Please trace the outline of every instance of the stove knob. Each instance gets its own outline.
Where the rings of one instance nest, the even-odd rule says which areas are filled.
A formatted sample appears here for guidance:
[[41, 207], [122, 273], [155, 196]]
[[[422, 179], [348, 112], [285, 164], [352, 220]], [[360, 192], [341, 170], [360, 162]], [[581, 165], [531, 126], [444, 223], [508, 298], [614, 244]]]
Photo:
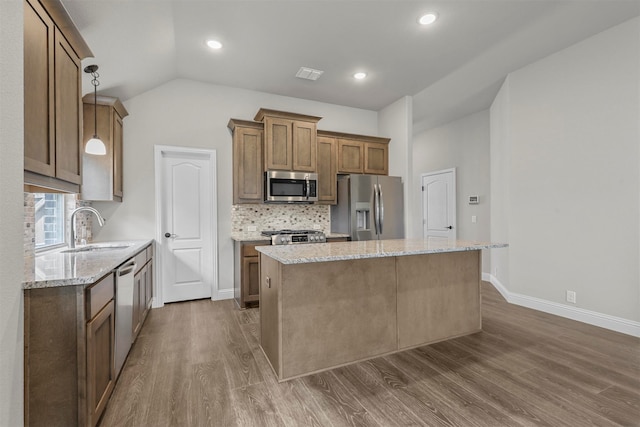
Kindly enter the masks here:
[[283, 236], [283, 237], [280, 238], [280, 242], [284, 244], [285, 243], [287, 242], [287, 238]]

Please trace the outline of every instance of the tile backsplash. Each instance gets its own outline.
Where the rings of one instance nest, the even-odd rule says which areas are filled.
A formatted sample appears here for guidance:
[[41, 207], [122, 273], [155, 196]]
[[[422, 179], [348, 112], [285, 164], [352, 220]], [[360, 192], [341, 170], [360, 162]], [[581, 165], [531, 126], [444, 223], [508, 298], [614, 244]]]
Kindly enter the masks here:
[[290, 229], [318, 229], [326, 232], [330, 232], [330, 206], [326, 205], [288, 204], [249, 204], [245, 205], [233, 205], [231, 215], [232, 229], [232, 233], [244, 233], [249, 231], [248, 226], [255, 226], [257, 231], [267, 230]]
[[[24, 236], [23, 240], [24, 250], [24, 269], [25, 277], [33, 276], [35, 265], [35, 243], [36, 239], [35, 232], [35, 198], [34, 194], [24, 192]], [[78, 239], [84, 239], [88, 242], [92, 242], [92, 214], [85, 212], [81, 212], [76, 215], [76, 227]], [[68, 243], [70, 236], [70, 221], [71, 213], [76, 207], [85, 206], [91, 206], [90, 202], [78, 200], [76, 194], [69, 194], [64, 196], [66, 208], [65, 226], [66, 240]]]

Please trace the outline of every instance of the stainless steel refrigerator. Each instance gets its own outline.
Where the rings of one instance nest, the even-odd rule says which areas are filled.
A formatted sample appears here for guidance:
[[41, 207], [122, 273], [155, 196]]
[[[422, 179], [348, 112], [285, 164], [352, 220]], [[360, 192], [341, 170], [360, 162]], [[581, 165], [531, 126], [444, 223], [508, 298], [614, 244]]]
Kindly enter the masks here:
[[393, 239], [404, 238], [404, 218], [403, 207], [404, 202], [402, 181], [400, 177], [396, 177], [369, 175], [339, 175], [338, 180], [338, 204], [331, 206], [331, 232], [349, 234], [353, 241]]

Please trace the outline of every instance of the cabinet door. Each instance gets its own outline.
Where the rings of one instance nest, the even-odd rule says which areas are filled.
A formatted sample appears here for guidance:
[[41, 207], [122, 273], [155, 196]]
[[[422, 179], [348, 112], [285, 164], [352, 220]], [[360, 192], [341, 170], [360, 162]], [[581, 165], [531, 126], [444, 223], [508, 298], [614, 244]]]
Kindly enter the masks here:
[[366, 142], [364, 145], [364, 174], [371, 174], [388, 175], [388, 144], [380, 143]]
[[359, 141], [338, 139], [338, 173], [357, 173], [361, 174], [364, 170], [363, 166], [364, 156], [363, 154], [364, 144]]
[[264, 123], [265, 125], [265, 166], [267, 170], [292, 170], [293, 163], [292, 156], [292, 121], [273, 117], [265, 117]]
[[293, 171], [316, 172], [316, 153], [317, 147], [316, 140], [317, 128], [316, 123], [299, 121], [293, 121], [293, 131], [292, 150], [293, 156]]
[[148, 311], [152, 305], [153, 291], [153, 262], [150, 260], [146, 267], [146, 282], [145, 280], [146, 290], [145, 294], [146, 298], [146, 310]]
[[114, 197], [118, 197], [121, 202], [123, 195], [123, 119], [116, 113], [114, 113], [113, 132], [113, 191]]
[[337, 200], [337, 143], [335, 138], [323, 137], [317, 137], [317, 162], [318, 184], [318, 203], [323, 204], [336, 204]]
[[56, 178], [76, 184], [81, 184], [82, 140], [82, 133], [81, 68], [80, 61], [75, 53], [60, 31], [56, 29], [55, 34], [55, 121]]
[[243, 257], [242, 286], [243, 302], [250, 302], [259, 301], [259, 256]]
[[135, 274], [134, 278], [133, 301], [133, 307], [132, 332], [134, 341], [138, 333], [141, 325], [140, 299], [140, 290], [141, 286], [145, 286], [142, 281], [143, 279], [142, 269]]
[[233, 174], [234, 186], [234, 204], [245, 203], [261, 203], [263, 199], [263, 151], [262, 147], [263, 131], [255, 128], [236, 127], [234, 131], [234, 170]]
[[54, 39], [55, 27], [53, 22], [38, 2], [34, 0], [24, 2], [24, 123], [29, 124], [24, 127], [24, 169], [33, 172], [51, 177], [55, 177], [55, 119], [54, 112], [55, 108], [54, 87]]
[[114, 303], [112, 299], [92, 320], [87, 323], [87, 336], [86, 340], [87, 350], [87, 405], [89, 426], [95, 426], [105, 408], [114, 386], [115, 380], [114, 338], [115, 319], [114, 314]]

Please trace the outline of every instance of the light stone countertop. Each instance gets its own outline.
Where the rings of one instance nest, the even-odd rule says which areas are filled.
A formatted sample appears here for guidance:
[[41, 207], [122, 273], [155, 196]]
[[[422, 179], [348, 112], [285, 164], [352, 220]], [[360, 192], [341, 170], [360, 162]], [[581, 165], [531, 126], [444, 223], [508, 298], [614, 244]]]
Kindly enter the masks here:
[[465, 251], [509, 247], [504, 243], [476, 242], [472, 241], [450, 240], [443, 238], [431, 238], [429, 239], [402, 239], [341, 242], [326, 244], [319, 243], [315, 244], [270, 246], [258, 246], [256, 250], [284, 264], [296, 264], [387, 257]]
[[62, 253], [69, 248], [63, 248], [35, 256], [35, 272], [23, 281], [23, 289], [32, 289], [92, 284], [125, 262], [154, 241], [152, 240], [132, 241], [95, 242], [87, 246], [99, 245], [104, 246], [129, 246], [125, 249], [114, 249], [69, 253]]
[[[261, 235], [261, 232], [258, 231], [254, 232], [240, 232], [232, 233], [231, 236], [232, 240], [239, 242], [255, 242], [264, 241], [266, 242], [271, 240], [271, 238], [266, 236]], [[333, 233], [325, 233], [326, 238], [340, 238], [349, 237], [349, 234]]]

